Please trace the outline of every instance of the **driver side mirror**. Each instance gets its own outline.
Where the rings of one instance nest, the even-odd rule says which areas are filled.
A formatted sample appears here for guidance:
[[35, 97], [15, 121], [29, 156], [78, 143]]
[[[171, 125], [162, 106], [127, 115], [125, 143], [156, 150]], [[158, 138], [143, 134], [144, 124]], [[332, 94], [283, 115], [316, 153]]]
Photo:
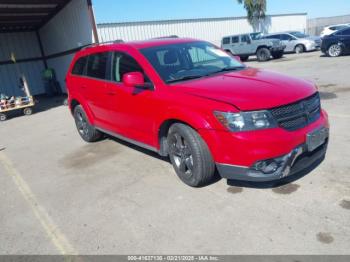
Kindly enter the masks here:
[[122, 78], [122, 81], [124, 85], [130, 87], [134, 87], [146, 89], [150, 89], [154, 86], [149, 83], [145, 83], [144, 77], [143, 73], [139, 72], [128, 72], [130, 73], [125, 73]]

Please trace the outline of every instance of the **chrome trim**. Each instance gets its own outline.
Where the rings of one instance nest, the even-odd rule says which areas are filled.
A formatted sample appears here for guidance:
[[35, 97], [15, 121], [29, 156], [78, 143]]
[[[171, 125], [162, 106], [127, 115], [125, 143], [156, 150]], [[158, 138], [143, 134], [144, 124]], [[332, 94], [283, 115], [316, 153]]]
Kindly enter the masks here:
[[137, 141], [133, 139], [128, 138], [122, 135], [116, 133], [112, 131], [109, 131], [99, 127], [95, 126], [96, 129], [102, 132], [117, 138], [127, 142], [143, 148], [154, 152], [159, 153], [159, 150], [156, 148], [144, 143]]

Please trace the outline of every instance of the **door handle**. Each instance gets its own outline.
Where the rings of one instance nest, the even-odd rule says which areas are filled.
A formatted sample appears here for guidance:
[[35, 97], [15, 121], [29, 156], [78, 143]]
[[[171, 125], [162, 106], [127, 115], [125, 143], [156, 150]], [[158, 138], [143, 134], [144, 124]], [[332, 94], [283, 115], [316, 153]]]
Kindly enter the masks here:
[[116, 92], [112, 91], [110, 91], [106, 93], [108, 94], [106, 95], [112, 96], [116, 95]]
[[79, 87], [82, 89], [86, 89], [86, 87], [87, 86], [83, 85]]

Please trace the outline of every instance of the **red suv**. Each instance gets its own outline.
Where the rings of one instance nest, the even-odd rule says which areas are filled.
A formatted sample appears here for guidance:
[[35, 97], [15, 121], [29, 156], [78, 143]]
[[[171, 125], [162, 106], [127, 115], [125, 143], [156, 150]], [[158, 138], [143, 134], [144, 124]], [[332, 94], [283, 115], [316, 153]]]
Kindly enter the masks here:
[[108, 134], [169, 157], [179, 178], [189, 186], [201, 186], [209, 183], [217, 170], [222, 178], [251, 181], [267, 181], [279, 179], [306, 170], [310, 170], [324, 159], [328, 142], [329, 126], [327, 114], [321, 107], [319, 94], [315, 85], [309, 82], [275, 73], [248, 67], [219, 48], [207, 42], [192, 39], [172, 38], [165, 38], [136, 42], [119, 42], [89, 46], [77, 53], [73, 60], [66, 78], [69, 96], [69, 105], [81, 137], [88, 142], [94, 142]]

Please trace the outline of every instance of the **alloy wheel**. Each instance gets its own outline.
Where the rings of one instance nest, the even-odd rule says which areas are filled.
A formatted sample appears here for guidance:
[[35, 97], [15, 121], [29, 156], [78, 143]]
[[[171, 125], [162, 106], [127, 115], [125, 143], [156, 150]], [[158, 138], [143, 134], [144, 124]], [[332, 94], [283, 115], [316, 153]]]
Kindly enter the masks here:
[[193, 163], [193, 158], [191, 150], [186, 140], [178, 133], [173, 133], [170, 138], [171, 143], [170, 144], [170, 153], [172, 156], [174, 160], [175, 164], [179, 171], [189, 176], [191, 176], [193, 171], [194, 166]]
[[78, 131], [79, 131], [81, 135], [86, 136], [88, 135], [89, 131], [88, 124], [86, 120], [84, 114], [83, 116], [82, 112], [78, 112], [77, 115], [77, 123]]
[[339, 45], [335, 44], [331, 46], [330, 45], [328, 52], [331, 57], [336, 57], [340, 55], [341, 53], [341, 47]]

